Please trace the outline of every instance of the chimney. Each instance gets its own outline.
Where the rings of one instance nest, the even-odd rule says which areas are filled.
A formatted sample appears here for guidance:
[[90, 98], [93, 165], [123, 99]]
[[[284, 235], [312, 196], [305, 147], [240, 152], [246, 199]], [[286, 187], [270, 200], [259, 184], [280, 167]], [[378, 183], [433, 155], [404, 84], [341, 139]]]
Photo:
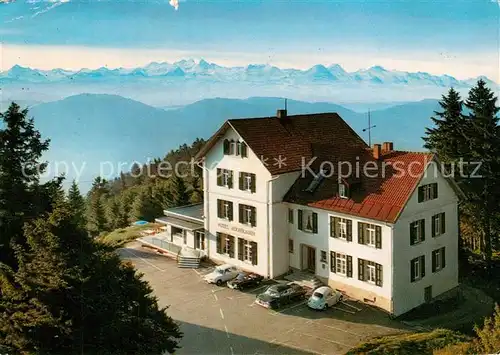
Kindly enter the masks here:
[[278, 109], [277, 112], [277, 118], [280, 119], [285, 119], [287, 116], [287, 110], [285, 109]]
[[373, 147], [373, 157], [378, 160], [380, 158], [381, 154], [381, 145], [379, 144], [374, 144]]
[[393, 147], [393, 142], [384, 142], [382, 146], [382, 153], [389, 152], [394, 150]]

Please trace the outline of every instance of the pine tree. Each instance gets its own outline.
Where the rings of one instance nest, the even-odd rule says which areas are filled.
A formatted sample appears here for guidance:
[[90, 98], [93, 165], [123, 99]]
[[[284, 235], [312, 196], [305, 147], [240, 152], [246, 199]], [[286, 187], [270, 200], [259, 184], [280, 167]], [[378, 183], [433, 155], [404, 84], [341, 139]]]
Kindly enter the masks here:
[[92, 236], [98, 236], [103, 232], [107, 230], [107, 223], [104, 204], [104, 198], [108, 192], [107, 181], [97, 176], [94, 181], [92, 186], [88, 194], [87, 203], [86, 217], [87, 223], [87, 229]]
[[105, 209], [106, 211], [107, 229], [111, 231], [122, 227], [121, 222], [121, 214], [120, 205], [119, 201], [117, 197], [112, 197], [107, 200]]
[[464, 149], [468, 148], [463, 131], [464, 131], [466, 122], [462, 114], [462, 109], [463, 103], [458, 92], [451, 88], [447, 95], [443, 95], [439, 104], [442, 108], [442, 112], [436, 111], [435, 113], [436, 117], [430, 117], [436, 127], [432, 128], [426, 128], [426, 135], [423, 139], [425, 143], [423, 147], [437, 153], [441, 161], [448, 163], [453, 162], [463, 157]]
[[500, 211], [497, 201], [500, 199], [500, 133], [498, 113], [500, 109], [497, 105], [497, 99], [492, 91], [488, 88], [483, 80], [479, 80], [476, 86], [471, 89], [465, 104], [470, 112], [466, 117], [467, 129], [465, 133], [469, 148], [469, 160], [474, 168], [479, 164], [479, 168], [475, 174], [464, 181], [464, 186], [476, 216], [482, 226], [481, 230], [482, 236], [482, 249], [485, 260], [489, 268], [491, 266], [492, 248], [492, 228], [495, 217]]
[[141, 220], [150, 221], [154, 221], [155, 218], [162, 215], [162, 208], [153, 197], [150, 189], [151, 188], [147, 187], [142, 189], [136, 197], [132, 206], [131, 215], [131, 220], [134, 221]]
[[75, 180], [73, 180], [69, 190], [68, 191], [68, 203], [72, 213], [75, 219], [76, 224], [83, 228], [84, 228], [86, 224], [85, 217], [85, 201], [83, 197], [80, 192], [79, 188]]
[[174, 351], [182, 335], [178, 327], [166, 313], [166, 309], [159, 307], [150, 287], [135, 271], [133, 267], [122, 262], [119, 257], [105, 246], [92, 240], [75, 224], [68, 204], [60, 200], [52, 212], [30, 223], [25, 230], [27, 242], [26, 253], [17, 253], [19, 269], [15, 271], [5, 267], [0, 270], [0, 347], [7, 347], [12, 353], [39, 354], [155, 354]]
[[14, 266], [15, 260], [13, 256], [12, 243], [24, 245], [24, 240], [22, 230], [24, 222], [37, 211], [40, 206], [35, 204], [40, 201], [39, 197], [45, 193], [43, 185], [38, 185], [39, 173], [45, 171], [46, 165], [39, 163], [43, 153], [48, 149], [49, 140], [42, 140], [40, 133], [35, 129], [33, 119], [28, 119], [28, 110], [22, 110], [17, 104], [12, 103], [5, 113], [0, 113], [0, 122], [4, 121], [3, 126], [0, 130], [0, 261]]
[[175, 174], [170, 178], [170, 189], [172, 196], [172, 200], [173, 206], [183, 206], [189, 204], [189, 194], [184, 180]]
[[203, 201], [203, 190], [202, 181], [200, 177], [200, 175], [196, 175], [193, 177], [192, 186], [190, 192], [191, 196], [190, 197], [190, 202], [194, 204], [199, 203]]

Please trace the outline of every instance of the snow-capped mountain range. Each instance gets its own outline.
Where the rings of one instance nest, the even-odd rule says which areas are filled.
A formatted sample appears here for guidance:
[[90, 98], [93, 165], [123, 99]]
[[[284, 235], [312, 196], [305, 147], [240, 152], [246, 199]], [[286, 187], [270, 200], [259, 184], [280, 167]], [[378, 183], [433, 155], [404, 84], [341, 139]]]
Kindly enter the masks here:
[[[0, 72], [0, 83], [7, 84], [12, 83], [51, 83], [101, 81], [112, 81], [163, 80], [187, 81], [202, 80], [221, 82], [245, 81], [249, 82], [295, 84], [324, 84], [347, 83], [351, 84], [362, 83], [380, 85], [388, 84], [393, 85], [452, 87], [467, 88], [476, 83], [479, 78], [460, 80], [448, 75], [433, 75], [423, 72], [411, 72], [388, 70], [380, 66], [376, 66], [347, 73], [339, 64], [333, 64], [329, 66], [318, 64], [306, 70], [294, 69], [283, 69], [266, 64], [250, 64], [244, 67], [227, 67], [201, 60], [185, 59], [172, 63], [164, 62], [160, 63], [154, 62], [143, 67], [110, 69], [103, 67], [96, 69], [83, 69], [76, 71], [71, 71], [62, 69], [44, 70], [33, 69], [16, 65], [6, 71]], [[498, 86], [491, 79], [481, 77], [493, 86]]]

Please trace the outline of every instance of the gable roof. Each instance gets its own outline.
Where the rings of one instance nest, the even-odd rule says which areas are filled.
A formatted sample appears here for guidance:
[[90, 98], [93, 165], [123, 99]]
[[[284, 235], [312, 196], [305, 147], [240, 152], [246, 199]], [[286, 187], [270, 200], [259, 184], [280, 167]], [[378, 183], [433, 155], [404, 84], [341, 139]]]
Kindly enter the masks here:
[[[369, 148], [355, 160], [360, 162], [361, 169], [366, 162], [377, 168], [369, 171], [369, 176], [360, 171], [361, 177], [353, 175], [343, 180], [351, 190], [350, 198], [341, 198], [338, 194], [338, 175], [334, 175], [324, 179], [313, 193], [304, 191], [314, 178], [311, 173], [297, 179], [285, 196], [284, 201], [376, 220], [391, 223], [396, 221], [423, 176], [428, 165], [434, 158], [434, 154], [428, 153], [393, 151], [385, 153], [378, 161], [374, 159]], [[347, 158], [347, 162], [356, 163], [351, 159]]]
[[272, 175], [301, 170], [303, 161], [308, 162], [313, 156], [318, 147], [322, 145], [332, 147], [336, 147], [339, 152], [357, 151], [368, 146], [358, 135], [337, 113], [321, 113], [317, 114], [291, 115], [281, 119], [273, 117], [230, 119], [212, 136], [196, 157], [197, 160], [206, 155], [209, 151], [226, 132], [228, 128], [233, 128], [242, 138], [249, 147], [261, 160]]

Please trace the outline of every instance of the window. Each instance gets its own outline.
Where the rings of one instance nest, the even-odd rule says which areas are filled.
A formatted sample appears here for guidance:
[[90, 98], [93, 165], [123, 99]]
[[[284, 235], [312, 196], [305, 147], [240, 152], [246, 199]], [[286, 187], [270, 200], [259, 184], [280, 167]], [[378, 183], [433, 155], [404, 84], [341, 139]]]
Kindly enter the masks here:
[[330, 254], [330, 271], [339, 275], [348, 277], [352, 277], [352, 256], [348, 255], [331, 251]]
[[309, 185], [304, 191], [308, 192], [312, 192], [311, 193], [315, 191], [319, 185], [329, 173], [330, 172], [330, 168], [328, 166], [323, 168], [322, 169], [313, 179]]
[[327, 252], [325, 251], [321, 251], [320, 254], [321, 259], [319, 260], [323, 263], [327, 263]]
[[347, 189], [345, 184], [340, 183], [339, 186], [339, 196], [342, 198], [348, 198], [347, 193]]
[[425, 239], [425, 221], [426, 220], [423, 219], [410, 223], [410, 245], [413, 245], [424, 241]]
[[173, 226], [171, 228], [171, 232], [173, 236], [178, 237], [183, 237], [183, 229]]
[[239, 189], [243, 191], [246, 191], [254, 193], [255, 191], [255, 187], [256, 175], [251, 173], [241, 172], [239, 174]]
[[336, 273], [342, 275], [346, 275], [347, 266], [346, 259], [346, 255], [344, 254], [337, 253], [336, 258]]
[[223, 153], [226, 155], [235, 155], [243, 157], [241, 158], [247, 157], [248, 150], [247, 145], [243, 142], [225, 139], [223, 142]]
[[250, 263], [253, 265], [257, 265], [257, 244], [258, 243], [247, 240], [240, 238], [238, 238], [238, 259], [245, 262]]
[[435, 237], [439, 236], [445, 233], [445, 213], [439, 213], [441, 214], [434, 215], [432, 218], [432, 236]]
[[418, 201], [419, 203], [427, 201], [438, 198], [438, 187], [437, 183], [433, 183], [429, 184], [423, 185], [418, 188]]
[[294, 210], [292, 209], [288, 209], [288, 222], [292, 224], [293, 224], [294, 216]]
[[421, 279], [425, 276], [425, 256], [423, 255], [418, 257], [411, 260], [410, 265], [410, 279], [412, 283]]
[[235, 237], [233, 236], [222, 233], [217, 232], [216, 235], [216, 249], [218, 254], [224, 254], [230, 257], [230, 258], [234, 258], [235, 250]]
[[380, 287], [382, 286], [382, 265], [374, 262], [358, 258], [358, 279], [365, 282], [372, 283]]
[[330, 236], [334, 238], [339, 238], [348, 241], [352, 241], [352, 221], [348, 219], [338, 217], [330, 216]]
[[313, 233], [317, 233], [318, 232], [317, 227], [317, 213], [311, 212], [313, 211], [308, 211], [298, 210], [298, 229], [307, 232]]
[[233, 219], [233, 203], [229, 201], [221, 200], [217, 199], [218, 205], [218, 217], [220, 218], [227, 219], [230, 221], [234, 220]]
[[382, 249], [381, 232], [381, 227], [373, 224], [358, 222], [358, 243], [374, 247], [378, 249]]
[[433, 273], [438, 271], [444, 268], [445, 266], [445, 247], [442, 247], [432, 252], [432, 271]]
[[241, 204], [239, 204], [239, 221], [240, 223], [249, 225], [253, 227], [256, 226], [256, 209], [255, 207]]
[[230, 188], [234, 187], [233, 186], [233, 172], [230, 170], [217, 168], [217, 185], [220, 186]]
[[205, 233], [200, 231], [195, 231], [195, 247], [196, 249], [205, 250]]
[[291, 239], [289, 239], [288, 243], [289, 249], [289, 253], [294, 253], [294, 241]]

